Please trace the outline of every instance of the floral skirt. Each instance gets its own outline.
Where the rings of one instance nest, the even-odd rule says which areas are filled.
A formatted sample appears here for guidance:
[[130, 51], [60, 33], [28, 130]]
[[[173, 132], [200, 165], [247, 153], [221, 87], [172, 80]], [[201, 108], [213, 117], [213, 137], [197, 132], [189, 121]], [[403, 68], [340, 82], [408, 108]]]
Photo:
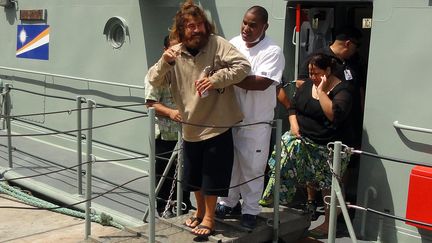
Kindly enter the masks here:
[[[318, 190], [331, 188], [332, 176], [328, 160], [331, 164], [333, 160], [326, 146], [316, 144], [306, 137], [298, 138], [291, 135], [289, 131], [282, 135], [281, 144], [282, 149], [281, 154], [281, 176], [280, 203], [285, 205], [291, 203], [295, 195], [297, 186], [304, 185], [308, 182], [315, 186]], [[270, 178], [260, 202], [261, 206], [270, 206], [273, 202], [273, 194], [275, 179], [275, 162], [276, 152], [273, 151], [268, 162], [270, 169], [269, 174]], [[349, 156], [346, 152], [341, 154], [341, 175], [345, 170], [349, 161]]]

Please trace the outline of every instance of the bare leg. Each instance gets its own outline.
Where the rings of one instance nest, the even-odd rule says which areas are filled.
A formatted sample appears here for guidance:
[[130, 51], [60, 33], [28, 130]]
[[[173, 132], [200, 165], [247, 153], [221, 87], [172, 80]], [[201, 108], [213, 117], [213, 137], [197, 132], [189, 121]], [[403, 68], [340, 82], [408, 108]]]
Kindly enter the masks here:
[[202, 220], [204, 216], [206, 211], [205, 204], [205, 198], [201, 191], [196, 191], [194, 192], [196, 199], [197, 206], [196, 215], [194, 216], [201, 218]]
[[307, 182], [306, 186], [307, 192], [307, 200], [310, 201], [314, 201], [316, 198], [316, 190], [312, 184], [308, 182]]
[[204, 224], [208, 226], [213, 226], [214, 222], [215, 214], [215, 209], [217, 201], [217, 196], [210, 195], [206, 195], [205, 198], [205, 215], [203, 220], [203, 224], [204, 223], [208, 222], [210, 225]]

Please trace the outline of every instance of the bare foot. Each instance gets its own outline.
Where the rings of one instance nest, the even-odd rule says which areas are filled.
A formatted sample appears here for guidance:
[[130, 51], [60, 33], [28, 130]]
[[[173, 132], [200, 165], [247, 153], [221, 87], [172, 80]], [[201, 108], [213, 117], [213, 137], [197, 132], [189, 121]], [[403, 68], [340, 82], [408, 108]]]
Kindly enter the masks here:
[[202, 222], [202, 218], [196, 216], [196, 215], [194, 216], [193, 216], [189, 218], [185, 221], [185, 225], [191, 228], [195, 228], [196, 227]]
[[195, 235], [202, 237], [207, 237], [212, 234], [213, 234], [214, 230], [214, 221], [209, 220], [205, 220], [191, 231]]

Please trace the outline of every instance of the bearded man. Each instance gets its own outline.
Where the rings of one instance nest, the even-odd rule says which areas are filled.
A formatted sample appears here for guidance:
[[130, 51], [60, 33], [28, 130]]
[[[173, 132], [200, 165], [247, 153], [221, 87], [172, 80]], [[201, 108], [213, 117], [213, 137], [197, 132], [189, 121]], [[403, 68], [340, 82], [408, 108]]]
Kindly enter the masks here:
[[[186, 1], [175, 15], [174, 22], [171, 28], [171, 36], [179, 41], [179, 44], [173, 46], [166, 50], [158, 62], [150, 68], [148, 75], [149, 83], [154, 86], [169, 85], [175, 102], [182, 118], [183, 139], [184, 171], [183, 190], [188, 191], [193, 191], [196, 197], [197, 209], [194, 216], [186, 220], [185, 224], [192, 229], [192, 233], [201, 237], [207, 237], [214, 232], [214, 221], [217, 196], [227, 196], [233, 164], [233, 141], [231, 127], [243, 119], [243, 115], [236, 100], [233, 85], [243, 80], [250, 71], [250, 65], [246, 58], [232, 45], [224, 39], [214, 34], [214, 27], [207, 18], [203, 10], [191, 1]], [[209, 66], [210, 72], [205, 75], [200, 73]], [[200, 95], [207, 92], [208, 96]]]

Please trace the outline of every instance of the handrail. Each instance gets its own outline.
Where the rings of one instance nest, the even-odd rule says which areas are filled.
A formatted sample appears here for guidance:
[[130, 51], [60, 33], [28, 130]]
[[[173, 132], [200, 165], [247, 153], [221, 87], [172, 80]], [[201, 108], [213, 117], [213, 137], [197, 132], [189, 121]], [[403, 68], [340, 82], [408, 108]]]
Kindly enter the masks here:
[[83, 78], [65, 75], [42, 72], [37, 71], [20, 69], [1, 66], [0, 65], [0, 69], [2, 69], [12, 71], [35, 74], [44, 75], [55, 77], [70, 79], [88, 82], [91, 83], [95, 83], [111, 85], [116, 86], [131, 88], [140, 89], [144, 89], [144, 86], [132, 85], [118, 83], [100, 80], [94, 79]]
[[401, 129], [414, 131], [426, 133], [431, 133], [432, 135], [432, 129], [423, 128], [419, 127], [410, 126], [401, 124], [397, 121], [394, 121], [393, 124], [394, 127], [398, 129]]

